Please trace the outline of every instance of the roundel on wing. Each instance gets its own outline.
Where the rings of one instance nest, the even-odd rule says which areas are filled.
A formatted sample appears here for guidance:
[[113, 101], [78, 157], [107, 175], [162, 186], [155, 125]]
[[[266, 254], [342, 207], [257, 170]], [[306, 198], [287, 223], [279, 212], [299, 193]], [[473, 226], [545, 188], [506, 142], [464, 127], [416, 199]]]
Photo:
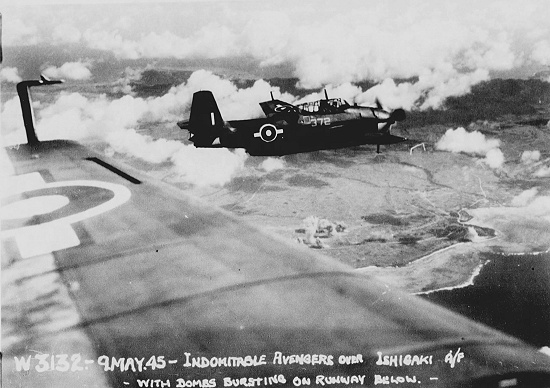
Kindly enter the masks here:
[[293, 107], [292, 107], [288, 105], [284, 105], [278, 104], [274, 107], [274, 111], [277, 112], [290, 112], [294, 111]]
[[34, 226], [51, 224], [61, 222], [69, 224], [83, 220], [110, 210], [128, 201], [131, 194], [127, 188], [121, 185], [107, 182], [81, 180], [83, 181], [62, 181], [50, 183], [45, 183], [34, 188], [15, 193], [3, 199], [3, 206], [7, 211], [2, 213], [2, 219], [1, 232], [3, 237], [16, 234], [21, 229]]
[[277, 128], [272, 124], [265, 124], [260, 127], [260, 128], [258, 132], [254, 133], [254, 137], [258, 137], [260, 138], [265, 142], [272, 142], [277, 138], [278, 134], [282, 134], [283, 133], [283, 129]]
[[[26, 221], [26, 225], [32, 224], [32, 225], [49, 222], [79, 213], [84, 210], [96, 207], [114, 197], [114, 192], [107, 189], [95, 186], [62, 186], [60, 187], [46, 187], [24, 192], [26, 199], [22, 201], [10, 198], [7, 199], [7, 207], [17, 209], [17, 205], [25, 205], [27, 212], [19, 212], [19, 217], [15, 217], [15, 213], [10, 218], [15, 224], [17, 219], [28, 218], [32, 220]], [[39, 201], [41, 206], [43, 206], [46, 198], [66, 198], [65, 205], [54, 208], [47, 209], [51, 211], [40, 210], [38, 207], [30, 216], [26, 214], [29, 210], [33, 201]], [[9, 228], [10, 224], [3, 214], [3, 221], [2, 229]]]

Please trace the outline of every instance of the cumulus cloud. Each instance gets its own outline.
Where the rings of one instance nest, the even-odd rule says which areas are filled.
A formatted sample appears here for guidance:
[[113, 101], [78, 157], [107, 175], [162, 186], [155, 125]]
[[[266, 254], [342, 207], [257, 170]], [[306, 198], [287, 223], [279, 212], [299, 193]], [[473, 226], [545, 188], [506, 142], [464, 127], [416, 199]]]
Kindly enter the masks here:
[[493, 148], [495, 149], [490, 149], [487, 153], [485, 158], [483, 161], [490, 167], [494, 169], [499, 168], [504, 164], [505, 160], [504, 156], [502, 152], [499, 148]]
[[[511, 202], [511, 207], [499, 207], [480, 209], [480, 213], [492, 214], [496, 215], [501, 214], [501, 220], [505, 220], [510, 215], [523, 218], [530, 217], [537, 219], [541, 219], [550, 222], [550, 196], [540, 194], [538, 188], [532, 188], [521, 193], [513, 198]], [[477, 213], [477, 209], [473, 213]], [[546, 232], [548, 231], [547, 226], [546, 227]]]
[[486, 139], [485, 135], [478, 131], [468, 132], [462, 127], [460, 127], [456, 129], [449, 128], [446, 132], [435, 145], [436, 149], [446, 151], [457, 153], [462, 152], [471, 154], [482, 155], [482, 156], [486, 155], [488, 151], [500, 147], [500, 140], [496, 139]]
[[526, 190], [521, 193], [517, 196], [512, 199], [511, 204], [512, 206], [517, 207], [522, 207], [526, 206], [536, 197], [538, 193], [538, 189], [536, 188], [531, 188], [533, 189]]
[[460, 73], [453, 69], [449, 69], [446, 73], [433, 73], [419, 79], [418, 85], [415, 85], [419, 95], [426, 94], [425, 100], [420, 107], [420, 109], [437, 108], [442, 104], [447, 97], [464, 95], [470, 92], [472, 86], [478, 83], [489, 79], [489, 72], [484, 69], [478, 69], [472, 72], [466, 73]]
[[120, 93], [133, 95], [134, 93], [131, 83], [136, 80], [140, 80], [144, 70], [140, 69], [135, 69], [128, 66], [124, 71], [123, 76], [116, 81], [111, 89], [113, 93]]
[[105, 139], [111, 146], [113, 151], [124, 154], [134, 156], [151, 163], [161, 163], [170, 159], [174, 153], [178, 151], [182, 146], [181, 142], [163, 139], [163, 138], [155, 140], [149, 136], [137, 133], [134, 128], [123, 130], [119, 130], [107, 134]]
[[239, 89], [234, 83], [229, 80], [214, 76], [210, 71], [199, 70], [192, 74], [183, 88], [189, 93], [199, 90], [208, 90], [212, 91], [217, 102], [223, 118], [226, 120], [241, 119], [260, 117], [263, 115], [259, 102], [270, 99], [270, 92], [273, 92], [274, 97], [286, 101], [294, 101], [295, 97], [287, 93], [281, 93], [279, 87], [273, 87], [264, 80], [259, 80], [254, 83], [252, 87]]
[[398, 84], [391, 78], [387, 78], [381, 83], [371, 88], [357, 97], [356, 100], [360, 103], [372, 103], [377, 98], [384, 102], [384, 105], [390, 108], [396, 108], [400, 107], [408, 110], [417, 109], [424, 110], [430, 108], [439, 108], [446, 98], [452, 96], [460, 96], [470, 92], [472, 86], [478, 83], [489, 79], [489, 74], [487, 70], [480, 69], [467, 73], [460, 73], [452, 68], [448, 67], [445, 69], [440, 69], [437, 71], [428, 71], [421, 74], [418, 78], [418, 82], [402, 82]]
[[371, 88], [360, 95], [356, 98], [356, 102], [360, 104], [373, 104], [377, 98], [383, 103], [385, 107], [392, 109], [399, 108], [410, 110], [414, 107], [417, 100], [419, 99], [423, 92], [420, 87], [415, 87], [413, 83], [407, 82], [399, 84], [396, 84], [394, 80], [390, 78], [387, 78], [381, 83]]
[[[337, 96], [345, 99], [351, 103], [355, 102], [361, 105], [373, 105], [377, 99], [383, 102], [384, 107], [391, 109], [400, 108], [408, 110], [423, 110], [431, 108], [439, 108], [447, 97], [464, 95], [470, 92], [473, 85], [489, 79], [489, 72], [481, 69], [468, 73], [461, 73], [449, 67], [446, 71], [440, 70], [436, 72], [428, 71], [419, 76], [417, 82], [403, 82], [397, 83], [391, 78], [386, 78], [380, 83], [365, 91], [349, 82], [344, 83], [337, 86], [327, 85], [326, 89], [330, 96]], [[301, 98], [297, 103], [324, 98], [324, 93], [314, 93]]]
[[436, 150], [449, 151], [455, 153], [461, 152], [481, 156], [485, 156], [484, 162], [488, 164], [492, 168], [498, 168], [502, 166], [505, 160], [502, 152], [499, 148], [500, 144], [500, 140], [496, 139], [487, 139], [483, 133], [477, 131], [467, 132], [462, 126], [455, 130], [451, 128], [447, 130], [445, 134], [441, 137], [435, 145]]
[[543, 219], [550, 222], [550, 196], [546, 195], [538, 195], [540, 196], [535, 196], [529, 200], [527, 202], [524, 206], [520, 208], [521, 214], [524, 216], [529, 216]]
[[546, 177], [550, 177], [550, 166], [543, 166], [533, 173], [533, 176], [540, 178]]
[[26, 141], [24, 130], [23, 131], [24, 125], [21, 113], [20, 103], [18, 97], [13, 97], [13, 98], [5, 102], [2, 107], [1, 118], [1, 123], [3, 138], [3, 145], [13, 145], [23, 143]]
[[550, 41], [546, 40], [541, 40], [535, 44], [533, 50], [531, 54], [531, 59], [535, 62], [546, 66], [550, 65]]
[[199, 149], [192, 146], [184, 146], [173, 155], [171, 159], [174, 164], [176, 173], [183, 179], [188, 182], [201, 186], [216, 185], [220, 186], [227, 183], [239, 172], [244, 168], [244, 163], [248, 156], [243, 149], [237, 149], [233, 151], [226, 149]]
[[519, 167], [517, 171], [519, 171], [522, 175], [535, 177], [536, 178], [543, 178], [550, 177], [550, 166], [549, 164], [550, 158], [542, 159], [541, 161], [541, 152], [537, 150], [525, 150], [521, 155]]
[[268, 158], [263, 161], [260, 165], [259, 168], [267, 172], [271, 172], [276, 170], [283, 169], [285, 166], [284, 160], [277, 158], [268, 157]]
[[5, 67], [0, 70], [0, 79], [7, 82], [12, 83], [17, 83], [22, 81], [22, 79], [19, 75], [18, 73], [18, 69], [14, 67]]
[[86, 63], [78, 62], [67, 62], [60, 67], [50, 66], [43, 70], [43, 74], [49, 77], [57, 79], [61, 79], [82, 80], [90, 79], [92, 75], [91, 72], [88, 68], [90, 65]]
[[521, 158], [521, 162], [524, 163], [528, 164], [536, 162], [540, 159], [541, 153], [540, 155], [540, 151], [536, 150], [530, 151], [531, 150], [527, 150], [522, 153]]
[[231, 151], [227, 149], [200, 149], [190, 145], [185, 145], [178, 141], [162, 139], [153, 139], [149, 136], [139, 134], [133, 129], [117, 131], [107, 135], [106, 140], [111, 146], [113, 151], [136, 157], [151, 163], [171, 162], [173, 166], [171, 171], [173, 178], [199, 186], [222, 186], [228, 182], [243, 169], [247, 154], [241, 149]]

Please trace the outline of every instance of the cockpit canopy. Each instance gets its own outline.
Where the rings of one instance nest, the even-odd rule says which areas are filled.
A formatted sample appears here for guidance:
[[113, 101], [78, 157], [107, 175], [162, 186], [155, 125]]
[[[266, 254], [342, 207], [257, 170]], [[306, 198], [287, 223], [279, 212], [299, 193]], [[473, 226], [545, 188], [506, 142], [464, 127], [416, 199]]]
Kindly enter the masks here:
[[340, 98], [333, 98], [331, 99], [326, 99], [300, 104], [296, 106], [300, 109], [305, 112], [312, 113], [327, 114], [338, 113], [343, 111], [350, 106], [348, 102]]

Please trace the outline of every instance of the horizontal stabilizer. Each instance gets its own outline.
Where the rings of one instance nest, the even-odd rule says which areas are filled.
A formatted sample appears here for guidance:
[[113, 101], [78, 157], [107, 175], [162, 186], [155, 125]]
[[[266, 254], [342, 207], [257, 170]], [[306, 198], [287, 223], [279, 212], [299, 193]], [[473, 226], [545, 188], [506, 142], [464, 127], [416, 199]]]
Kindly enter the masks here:
[[177, 122], [177, 125], [182, 129], [188, 130], [189, 128], [189, 120], [182, 120]]

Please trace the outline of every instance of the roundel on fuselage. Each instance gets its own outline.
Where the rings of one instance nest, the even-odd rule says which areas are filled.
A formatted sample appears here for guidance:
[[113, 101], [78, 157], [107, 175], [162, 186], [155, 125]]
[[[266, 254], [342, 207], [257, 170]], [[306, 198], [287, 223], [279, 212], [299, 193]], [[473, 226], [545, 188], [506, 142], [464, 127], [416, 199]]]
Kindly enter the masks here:
[[277, 128], [272, 124], [264, 124], [259, 128], [258, 132], [254, 133], [254, 137], [258, 137], [265, 142], [272, 142], [277, 138], [278, 134], [282, 134], [283, 133], [283, 129]]

